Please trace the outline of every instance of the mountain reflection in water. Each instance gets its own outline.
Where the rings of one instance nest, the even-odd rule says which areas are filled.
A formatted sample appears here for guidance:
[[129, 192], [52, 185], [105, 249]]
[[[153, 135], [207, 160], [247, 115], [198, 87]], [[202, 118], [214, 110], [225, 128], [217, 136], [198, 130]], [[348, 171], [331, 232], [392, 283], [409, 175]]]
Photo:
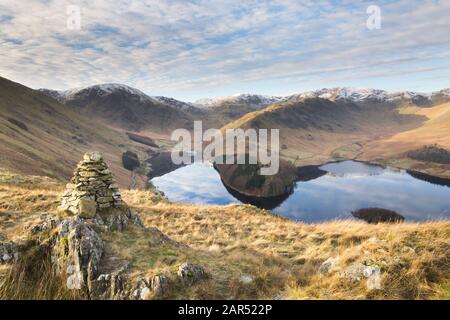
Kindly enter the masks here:
[[394, 211], [402, 215], [408, 221], [418, 221], [450, 218], [450, 187], [444, 184], [445, 179], [436, 179], [441, 184], [431, 183], [431, 176], [416, 176], [404, 170], [389, 168], [353, 161], [344, 161], [327, 164], [319, 167], [310, 166], [306, 169], [299, 168], [299, 179], [296, 183], [292, 193], [279, 198], [267, 199], [252, 199], [241, 195], [226, 188], [221, 181], [220, 176], [210, 164], [196, 163], [183, 167], [157, 178], [152, 179], [152, 183], [167, 195], [171, 201], [198, 204], [213, 204], [250, 203], [269, 209], [282, 216], [295, 220], [310, 222], [315, 222], [345, 218], [353, 218], [351, 213], [362, 208], [382, 208]]

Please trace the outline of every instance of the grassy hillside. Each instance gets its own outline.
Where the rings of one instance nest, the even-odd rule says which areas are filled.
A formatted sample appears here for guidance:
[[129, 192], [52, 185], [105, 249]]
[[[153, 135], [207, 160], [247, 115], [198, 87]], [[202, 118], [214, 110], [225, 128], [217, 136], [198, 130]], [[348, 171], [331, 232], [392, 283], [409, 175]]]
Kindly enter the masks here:
[[[450, 299], [450, 276], [448, 267], [450, 255], [450, 222], [383, 224], [373, 225], [355, 221], [335, 221], [318, 224], [296, 223], [251, 206], [240, 205], [222, 206], [196, 206], [170, 203], [148, 191], [125, 191], [123, 195], [124, 200], [139, 214], [149, 228], [156, 227], [170, 237], [185, 246], [178, 247], [161, 245], [154, 236], [157, 230], [142, 231], [132, 228], [123, 233], [112, 232], [103, 239], [107, 242], [105, 263], [130, 262], [129, 278], [152, 275], [163, 272], [172, 274], [183, 261], [189, 260], [204, 266], [210, 275], [209, 279], [189, 287], [174, 286], [161, 298], [239, 299]], [[24, 235], [24, 226], [31, 226], [40, 219], [44, 212], [54, 214], [63, 185], [52, 179], [19, 175], [0, 171], [0, 229], [3, 236], [15, 241]], [[50, 278], [42, 279], [43, 272], [38, 274], [28, 286], [13, 291], [11, 286], [0, 285], [0, 298], [86, 298], [58, 287], [61, 279]], [[359, 265], [380, 267], [381, 273], [381, 286], [377, 289], [368, 287], [365, 279], [358, 279], [352, 276], [352, 270]], [[11, 273], [11, 267], [2, 266], [0, 270], [0, 282]], [[330, 258], [334, 261], [327, 269], [322, 263]], [[32, 262], [41, 256], [34, 254]]]
[[0, 145], [2, 149], [0, 157], [0, 166], [28, 174], [37, 174], [66, 179], [70, 176], [80, 155], [89, 150], [100, 150], [111, 165], [122, 187], [127, 187], [130, 180], [130, 172], [123, 168], [121, 157], [126, 150], [132, 150], [144, 156], [148, 146], [132, 141], [124, 131], [112, 128], [75, 112], [70, 108], [63, 105], [41, 93], [16, 83], [0, 78]]
[[407, 156], [409, 152], [426, 146], [435, 144], [446, 150], [450, 150], [450, 103], [445, 103], [436, 106], [427, 108], [407, 107], [401, 109], [402, 113], [408, 115], [416, 115], [426, 117], [426, 120], [419, 126], [390, 136], [386, 138], [373, 141], [367, 144], [364, 148], [362, 159], [375, 160], [407, 169], [411, 169], [439, 176], [450, 178], [450, 165], [437, 162], [427, 161], [417, 161]]
[[366, 160], [390, 164], [409, 169], [413, 169], [442, 176], [449, 177], [450, 167], [446, 165], [416, 161], [406, 158], [405, 153], [430, 144], [437, 144], [450, 150], [450, 104], [447, 103], [432, 107], [419, 107], [406, 104], [374, 103], [356, 104], [351, 102], [316, 99], [307, 99], [296, 101], [289, 101], [270, 106], [262, 110], [247, 114], [222, 128], [269, 128], [280, 129], [280, 135], [281, 155], [292, 162], [297, 166], [320, 164], [333, 160], [354, 159]]
[[64, 103], [80, 114], [96, 120], [100, 123], [117, 128], [140, 132], [155, 132], [170, 136], [171, 131], [178, 128], [191, 128], [193, 124], [189, 114], [181, 110], [149, 98], [147, 99], [135, 94], [133, 94], [123, 89], [119, 89], [107, 94], [89, 88], [83, 90], [67, 99]]

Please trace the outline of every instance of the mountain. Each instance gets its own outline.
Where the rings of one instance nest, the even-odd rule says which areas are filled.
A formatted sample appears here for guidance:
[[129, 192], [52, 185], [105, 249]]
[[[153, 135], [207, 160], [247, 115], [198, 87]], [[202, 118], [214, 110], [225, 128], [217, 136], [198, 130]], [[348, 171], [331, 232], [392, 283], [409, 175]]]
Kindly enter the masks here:
[[274, 103], [282, 101], [283, 99], [282, 97], [278, 97], [265, 95], [249, 94], [235, 94], [237, 95], [214, 98], [206, 98], [198, 100], [194, 104], [202, 108], [214, 108], [221, 107], [225, 105], [246, 106], [254, 110], [262, 108]]
[[365, 88], [367, 89], [362, 89], [347, 87], [343, 87], [341, 88], [333, 88], [329, 89], [325, 88], [320, 90], [304, 92], [305, 93], [294, 94], [283, 99], [286, 100], [300, 100], [306, 98], [319, 98], [328, 99], [336, 101], [338, 100], [351, 101], [357, 103], [375, 102], [394, 103], [412, 103], [416, 105], [429, 105], [441, 102], [450, 101], [450, 89], [446, 89], [430, 93], [413, 92], [409, 91], [397, 92], [389, 92], [384, 90]]
[[89, 150], [98, 150], [102, 152], [116, 174], [119, 183], [123, 186], [128, 186], [131, 173], [123, 168], [121, 157], [123, 152], [130, 150], [143, 154], [148, 147], [131, 140], [124, 131], [115, 129], [102, 123], [78, 113], [72, 108], [64, 105], [46, 94], [0, 77], [0, 143], [2, 150], [0, 158], [0, 167], [27, 174], [42, 175], [64, 179], [70, 177], [72, 169], [78, 161], [81, 154]]
[[202, 111], [194, 104], [193, 103], [185, 102], [168, 97], [162, 96], [152, 96], [153, 99], [163, 104], [182, 110], [193, 113], [198, 113]]
[[252, 94], [240, 94], [215, 98], [204, 98], [193, 103], [180, 101], [173, 98], [161, 96], [150, 96], [137, 89], [121, 84], [101, 84], [88, 87], [62, 91], [40, 89], [41, 92], [66, 105], [73, 107], [78, 112], [110, 125], [130, 131], [140, 131], [162, 134], [166, 137], [174, 128], [185, 128], [190, 129], [194, 120], [203, 120], [205, 128], [219, 128], [238, 119], [248, 113], [263, 109], [271, 105], [289, 101], [293, 102], [300, 101], [306, 98], [320, 98], [335, 101], [353, 102], [357, 104], [378, 103], [397, 105], [404, 105], [413, 104], [419, 106], [431, 106], [435, 104], [450, 101], [450, 88], [431, 93], [423, 93], [406, 91], [390, 93], [384, 90], [374, 89], [362, 89], [346, 87], [336, 88], [328, 88], [289, 95], [284, 97]]
[[176, 128], [189, 128], [193, 125], [190, 116], [180, 107], [175, 107], [175, 104], [179, 106], [174, 99], [169, 99], [165, 101], [160, 97], [151, 97], [139, 90], [122, 84], [101, 84], [84, 88], [65, 91], [53, 91], [46, 89], [40, 89], [41, 92], [72, 108], [78, 113], [94, 119], [107, 125], [131, 131], [156, 132], [164, 134], [168, 134], [172, 130]]
[[370, 104], [374, 103], [390, 105], [406, 105], [413, 104], [419, 106], [429, 106], [450, 101], [450, 89], [446, 89], [430, 93], [424, 93], [407, 91], [401, 92], [389, 92], [384, 90], [374, 89], [363, 89], [347, 87], [339, 88], [326, 88], [314, 91], [310, 91], [283, 96], [270, 96], [250, 94], [240, 94], [216, 98], [206, 98], [198, 100], [193, 104], [204, 111], [204, 117], [208, 127], [221, 127], [238, 119], [248, 113], [260, 110], [274, 104], [278, 104], [289, 101], [296, 102], [309, 98], [319, 98], [328, 100], [359, 104]]
[[274, 103], [282, 101], [284, 98], [279, 97], [249, 94], [237, 94], [237, 95], [215, 98], [207, 98], [198, 100], [193, 104], [203, 111], [202, 117], [206, 127], [220, 128], [228, 123], [233, 121], [250, 112], [261, 109]]
[[281, 156], [299, 166], [322, 164], [329, 161], [345, 159], [357, 159], [378, 162], [450, 178], [450, 166], [436, 163], [426, 164], [408, 159], [408, 152], [434, 143], [450, 149], [450, 103], [440, 103], [449, 100], [448, 89], [427, 95], [407, 92], [392, 94], [379, 90], [324, 89], [291, 97], [283, 101], [245, 115], [222, 128], [224, 130], [229, 128], [280, 129]]

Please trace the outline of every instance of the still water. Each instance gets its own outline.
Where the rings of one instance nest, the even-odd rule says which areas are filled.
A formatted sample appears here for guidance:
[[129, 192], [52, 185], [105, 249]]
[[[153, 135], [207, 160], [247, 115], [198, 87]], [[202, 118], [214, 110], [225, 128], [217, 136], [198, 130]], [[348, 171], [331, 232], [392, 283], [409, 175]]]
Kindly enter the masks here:
[[[443, 219], [450, 219], [450, 186], [428, 182], [414, 177], [405, 171], [352, 161], [343, 161], [320, 166], [323, 175], [308, 181], [297, 181], [293, 193], [271, 210], [280, 215], [295, 220], [309, 222], [315, 222], [345, 218], [353, 218], [351, 212], [360, 209], [373, 207], [393, 210], [400, 214], [408, 221], [417, 221]], [[218, 173], [211, 165], [202, 163], [196, 163], [181, 168], [151, 180], [156, 187], [165, 193], [171, 201], [198, 204], [221, 204], [242, 203], [236, 197], [229, 193], [223, 184]]]

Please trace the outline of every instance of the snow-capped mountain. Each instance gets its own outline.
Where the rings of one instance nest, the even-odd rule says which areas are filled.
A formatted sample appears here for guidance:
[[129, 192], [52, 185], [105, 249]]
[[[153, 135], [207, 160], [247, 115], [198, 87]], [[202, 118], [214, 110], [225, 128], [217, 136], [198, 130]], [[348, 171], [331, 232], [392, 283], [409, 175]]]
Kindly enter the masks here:
[[82, 88], [78, 88], [62, 91], [51, 90], [45, 89], [39, 89], [39, 91], [43, 92], [59, 101], [64, 103], [64, 102], [72, 100], [76, 98], [78, 99], [84, 96], [89, 96], [94, 95], [100, 97], [108, 96], [110, 94], [119, 92], [133, 96], [137, 97], [143, 102], [147, 101], [158, 102], [156, 100], [137, 89], [126, 85], [114, 83], [109, 83], [105, 84], [100, 84]]
[[164, 104], [165, 105], [186, 111], [195, 111], [196, 107], [191, 103], [180, 101], [173, 98], [161, 96], [150, 96], [141, 91], [140, 90], [126, 85], [114, 83], [109, 83], [107, 84], [100, 84], [82, 88], [78, 88], [61, 91], [45, 89], [40, 89], [38, 90], [62, 103], [66, 103], [75, 100], [79, 100], [89, 96], [104, 97], [109, 95], [118, 93], [127, 95], [144, 103], [147, 102]]
[[314, 91], [310, 91], [298, 94], [291, 95], [287, 98], [288, 100], [292, 99], [313, 98], [317, 98], [337, 100], [348, 100], [358, 102], [369, 100], [380, 100], [378, 101], [386, 100], [388, 95], [386, 91], [382, 90], [372, 89], [360, 89], [345, 87], [341, 88], [332, 88], [330, 89], [326, 88]]
[[186, 102], [185, 102], [168, 97], [162, 96], [152, 96], [153, 99], [160, 102], [160, 103], [171, 106], [178, 109], [186, 111], [193, 111], [198, 108], [192, 103]]
[[80, 88], [63, 91], [54, 91], [43, 89], [39, 90], [45, 94], [56, 99], [65, 105], [72, 108], [83, 115], [95, 118], [109, 125], [122, 128], [131, 131], [138, 131], [144, 129], [150, 129], [161, 131], [182, 127], [186, 123], [190, 122], [190, 117], [185, 111], [180, 109], [181, 102], [177, 103], [174, 99], [169, 99], [165, 101], [161, 98], [152, 97], [137, 89], [121, 84], [101, 84], [84, 88]]
[[359, 89], [360, 88], [343, 87], [341, 88], [328, 88], [291, 95], [285, 98], [285, 100], [297, 100], [307, 98], [318, 98], [336, 100], [345, 100], [355, 102], [367, 102], [371, 101], [382, 102], [390, 102], [395, 103], [403, 100], [410, 101], [414, 103], [421, 104], [428, 102], [432, 102], [436, 97], [450, 98], [450, 89], [446, 89], [430, 93], [413, 92], [409, 91], [399, 92], [390, 92], [383, 90], [367, 88]]
[[244, 105], [251, 106], [256, 109], [263, 108], [271, 104], [279, 102], [285, 98], [274, 96], [263, 95], [251, 94], [237, 94], [235, 95], [222, 97], [212, 98], [206, 98], [198, 100], [194, 103], [197, 106], [203, 108], [211, 108], [218, 107], [225, 104], [230, 105]]
[[206, 98], [198, 100], [193, 103], [180, 101], [173, 98], [162, 96], [150, 96], [139, 90], [126, 85], [114, 83], [108, 84], [100, 84], [84, 88], [80, 88], [63, 91], [59, 91], [44, 89], [38, 89], [47, 95], [52, 97], [62, 103], [69, 103], [74, 100], [78, 101], [83, 100], [93, 96], [100, 97], [106, 97], [110, 95], [119, 93], [132, 99], [144, 103], [148, 103], [161, 104], [187, 112], [202, 112], [201, 109], [207, 111], [216, 108], [227, 108], [231, 110], [236, 110], [241, 109], [246, 112], [261, 109], [272, 104], [287, 101], [301, 100], [307, 98], [317, 98], [328, 99], [338, 101], [349, 101], [357, 103], [372, 102], [400, 103], [401, 101], [411, 102], [417, 105], [423, 105], [450, 100], [450, 89], [445, 89], [431, 93], [411, 92], [413, 91], [390, 92], [383, 90], [367, 88], [355, 88], [349, 87], [327, 88], [288, 95], [284, 97], [280, 96], [276, 96], [253, 94], [246, 93], [214, 98]]

